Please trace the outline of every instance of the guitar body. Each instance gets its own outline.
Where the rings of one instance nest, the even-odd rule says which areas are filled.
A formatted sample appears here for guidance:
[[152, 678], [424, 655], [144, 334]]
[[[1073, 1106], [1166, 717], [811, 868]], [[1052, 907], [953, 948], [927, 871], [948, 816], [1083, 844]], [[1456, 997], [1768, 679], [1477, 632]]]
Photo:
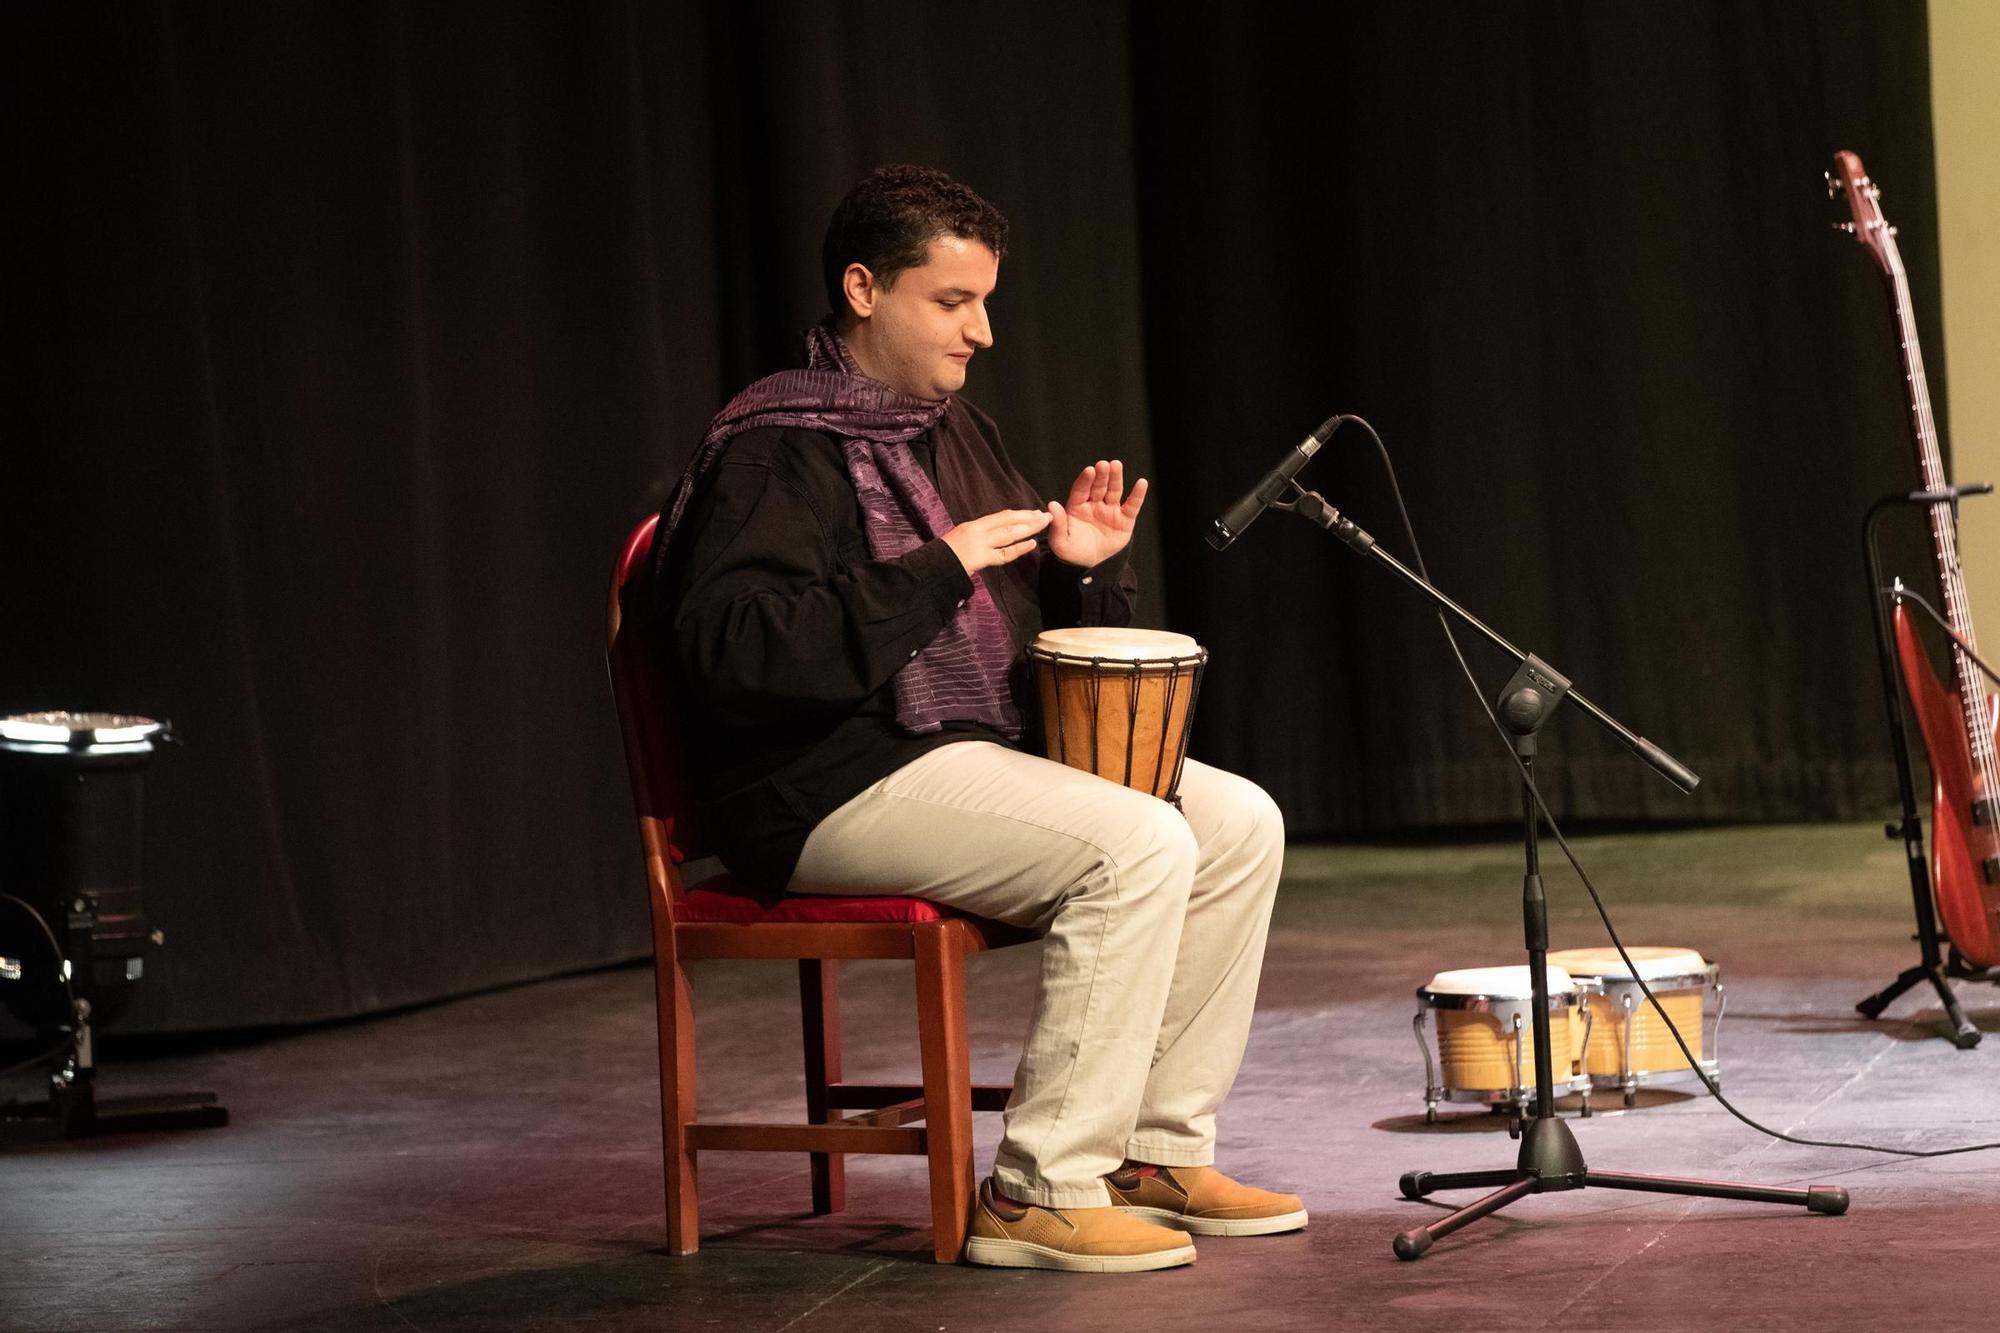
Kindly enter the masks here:
[[[1912, 710], [1925, 743], [1934, 777], [1931, 837], [1931, 877], [1940, 924], [1957, 951], [1973, 966], [1984, 968], [2000, 963], [2000, 883], [1988, 878], [1987, 865], [2000, 866], [2000, 823], [1976, 821], [1972, 812], [1991, 794], [1983, 790], [1966, 736], [1961, 696], [1940, 681], [1918, 639], [1907, 608], [1899, 605], [1892, 612], [1897, 651]], [[1989, 694], [1981, 711], [1989, 738], [1996, 736], [1997, 700]]]

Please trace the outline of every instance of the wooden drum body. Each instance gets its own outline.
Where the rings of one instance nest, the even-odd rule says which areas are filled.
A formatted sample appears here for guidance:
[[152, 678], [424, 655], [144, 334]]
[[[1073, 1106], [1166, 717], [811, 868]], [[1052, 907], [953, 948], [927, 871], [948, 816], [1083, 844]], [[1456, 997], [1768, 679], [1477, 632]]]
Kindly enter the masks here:
[[[1525, 1114], [1536, 1092], [1533, 1050], [1535, 1016], [1529, 967], [1520, 965], [1441, 972], [1416, 992], [1420, 1005], [1413, 1024], [1426, 1065], [1425, 1118], [1434, 1121], [1441, 1101], [1477, 1103]], [[1588, 1093], [1592, 1083], [1582, 1067], [1592, 1020], [1583, 989], [1561, 967], [1548, 967], [1554, 1094]], [[1435, 1017], [1437, 1052], [1435, 1062], [1424, 1029]]]
[[[1636, 945], [1627, 949], [1633, 964], [1629, 968], [1614, 948], [1567, 949], [1548, 954], [1551, 966], [1560, 966], [1588, 985], [1593, 1024], [1584, 1066], [1594, 1088], [1620, 1091], [1627, 1106], [1634, 1104], [1638, 1087], [1700, 1081], [1659, 1012], [1646, 999], [1634, 977], [1635, 967], [1691, 1050], [1700, 1068], [1719, 1084], [1720, 1074], [1716, 1051], [1724, 1001], [1718, 968], [1694, 950]], [[1709, 997], [1714, 999], [1712, 1021], [1709, 1015]]]
[[1082, 627], [1043, 632], [1027, 650], [1036, 678], [1047, 755], [1050, 759], [1176, 803], [1206, 651], [1189, 636], [1122, 627]]

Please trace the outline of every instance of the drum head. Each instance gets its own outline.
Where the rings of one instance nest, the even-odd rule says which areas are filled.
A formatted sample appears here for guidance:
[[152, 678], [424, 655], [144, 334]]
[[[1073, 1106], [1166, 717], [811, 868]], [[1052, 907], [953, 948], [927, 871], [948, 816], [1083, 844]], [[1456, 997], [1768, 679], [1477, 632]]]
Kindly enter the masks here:
[[[1529, 968], [1524, 965], [1453, 970], [1437, 974], [1423, 990], [1433, 995], [1478, 996], [1513, 999], [1527, 999], [1533, 994]], [[1551, 995], [1566, 995], [1573, 990], [1573, 979], [1563, 968], [1552, 965], [1546, 968], [1547, 986]]]
[[1195, 657], [1202, 653], [1201, 645], [1189, 635], [1126, 627], [1087, 626], [1045, 631], [1033, 640], [1033, 649], [1048, 654], [1074, 658], [1099, 658], [1136, 662]]
[[[1704, 972], [1709, 965], [1699, 952], [1682, 948], [1655, 946], [1628, 946], [1627, 952], [1636, 966], [1639, 979], [1649, 981], [1661, 978], [1691, 976]], [[1614, 948], [1605, 947], [1564, 950], [1550, 953], [1547, 958], [1552, 966], [1559, 966], [1578, 976], [1607, 978], [1631, 978], [1633, 973]]]

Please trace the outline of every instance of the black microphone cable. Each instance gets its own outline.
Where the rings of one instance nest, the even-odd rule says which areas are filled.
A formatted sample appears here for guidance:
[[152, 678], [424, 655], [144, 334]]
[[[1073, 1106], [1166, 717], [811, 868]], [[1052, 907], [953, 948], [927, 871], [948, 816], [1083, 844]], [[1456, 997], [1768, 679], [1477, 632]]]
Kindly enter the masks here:
[[[1864, 1143], [1808, 1138], [1767, 1127], [1735, 1106], [1696, 1059], [1683, 1036], [1640, 973], [1619, 936], [1596, 886], [1581, 864], [1530, 773], [1521, 760], [1467, 661], [1446, 613], [1438, 611], [1438, 619], [1460, 669], [1531, 794], [1535, 807], [1585, 888], [1610, 940], [1650, 1005], [1663, 1020], [1685, 1059], [1708, 1093], [1735, 1119], [1768, 1137], [1797, 1145], [1861, 1151], [1911, 1158], [1934, 1158], [2000, 1149], [2000, 1141], [1934, 1149], [1911, 1149]], [[1346, 414], [1339, 420], [1356, 424], [1370, 435], [1387, 478], [1417, 571], [1430, 581], [1388, 450], [1376, 430], [1363, 418]]]

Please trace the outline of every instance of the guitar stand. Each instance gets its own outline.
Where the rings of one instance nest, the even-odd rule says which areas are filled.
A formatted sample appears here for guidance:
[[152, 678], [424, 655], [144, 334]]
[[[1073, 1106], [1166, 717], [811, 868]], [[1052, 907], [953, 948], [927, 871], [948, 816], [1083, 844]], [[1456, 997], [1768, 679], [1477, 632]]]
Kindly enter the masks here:
[[2000, 969], [1972, 969], [1953, 951], [1946, 957], [1938, 928], [1902, 703], [1903, 679], [1894, 649], [1887, 606], [1890, 599], [1899, 599], [1900, 583], [1883, 585], [1876, 532], [1881, 518], [1897, 505], [1919, 506], [1992, 491], [1991, 485], [1976, 483], [1952, 488], [1951, 496], [1923, 491], [1888, 494], [1870, 506], [1863, 524], [1864, 565], [1868, 580], [1883, 691], [1901, 799], [1902, 820], [1885, 825], [1885, 836], [1904, 845], [1916, 921], [1920, 960], [1879, 991], [1856, 1004], [1857, 1011], [1866, 1018], [1878, 1019], [1899, 996], [1926, 980], [1940, 998], [1954, 1046], [1962, 1050], [1978, 1046], [1983, 1034], [1969, 1019], [1949, 982], [1953, 978], [2000, 983]]
[[1376, 541], [1316, 494], [1293, 483], [1286, 499], [1270, 506], [1306, 519], [1383, 565], [1515, 659], [1519, 667], [1500, 694], [1496, 714], [1511, 736], [1522, 770], [1524, 873], [1523, 921], [1534, 1018], [1535, 1103], [1513, 1169], [1441, 1173], [1414, 1171], [1400, 1177], [1402, 1196], [1417, 1201], [1443, 1189], [1484, 1188], [1494, 1191], [1429, 1225], [1405, 1230], [1394, 1237], [1393, 1250], [1400, 1260], [1421, 1258], [1440, 1239], [1531, 1194], [1598, 1188], [1798, 1205], [1818, 1214], [1841, 1215], [1849, 1208], [1849, 1194], [1841, 1187], [1781, 1188], [1665, 1176], [1591, 1171], [1569, 1126], [1555, 1114], [1546, 959], [1548, 940], [1546, 901], [1539, 869], [1539, 813], [1532, 781], [1537, 732], [1558, 703], [1567, 697], [1682, 791], [1690, 793], [1700, 780], [1676, 759], [1628, 729], [1574, 689], [1568, 679], [1540, 659], [1523, 652], [1377, 545]]

